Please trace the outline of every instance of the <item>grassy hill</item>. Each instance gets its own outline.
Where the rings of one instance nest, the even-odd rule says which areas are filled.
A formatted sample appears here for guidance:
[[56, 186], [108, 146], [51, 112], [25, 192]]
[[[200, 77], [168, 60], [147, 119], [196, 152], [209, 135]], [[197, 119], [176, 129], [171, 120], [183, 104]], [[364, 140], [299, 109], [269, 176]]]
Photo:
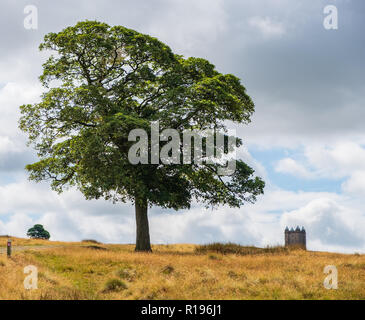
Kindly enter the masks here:
[[[187, 244], [153, 246], [153, 253], [135, 253], [133, 245], [107, 245], [90, 242], [58, 242], [13, 238], [14, 253], [10, 259], [4, 253], [0, 254], [0, 299], [365, 299], [365, 255], [354, 254], [350, 255], [299, 250], [288, 250], [281, 247], [264, 249], [231, 245], [198, 246]], [[26, 265], [34, 265], [38, 267], [38, 290], [25, 290], [23, 284], [25, 276], [23, 270]], [[325, 265], [335, 265], [338, 270], [338, 290], [328, 290], [324, 288], [323, 281], [326, 276], [323, 272]], [[7, 237], [0, 237], [0, 246], [4, 249]]]

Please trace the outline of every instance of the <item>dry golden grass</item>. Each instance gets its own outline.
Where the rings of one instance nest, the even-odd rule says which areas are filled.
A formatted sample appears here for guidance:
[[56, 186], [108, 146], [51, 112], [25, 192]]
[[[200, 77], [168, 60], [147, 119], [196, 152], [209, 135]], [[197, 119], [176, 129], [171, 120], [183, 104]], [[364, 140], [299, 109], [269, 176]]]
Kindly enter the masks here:
[[[49, 246], [66, 245], [70, 246], [75, 245], [79, 245], [83, 242], [67, 242], [53, 241], [38, 239], [29, 239], [13, 237], [11, 235], [12, 245], [15, 246]], [[0, 235], [0, 247], [5, 247], [10, 236], [6, 236]]]
[[[210, 253], [197, 253], [195, 245], [153, 245], [153, 253], [135, 253], [133, 245], [95, 245], [108, 250], [101, 250], [78, 243], [56, 243], [64, 247], [29, 250], [15, 252], [12, 258], [8, 259], [4, 254], [0, 255], [0, 299], [365, 299], [365, 255], [353, 254], [349, 255], [298, 250], [291, 250], [245, 255]], [[23, 286], [24, 275], [23, 268], [30, 264], [37, 266], [39, 271], [38, 290], [25, 290]], [[325, 265], [335, 265], [338, 270], [338, 290], [328, 290], [324, 288], [323, 281], [326, 276], [323, 272]], [[54, 244], [46, 240], [42, 245]]]

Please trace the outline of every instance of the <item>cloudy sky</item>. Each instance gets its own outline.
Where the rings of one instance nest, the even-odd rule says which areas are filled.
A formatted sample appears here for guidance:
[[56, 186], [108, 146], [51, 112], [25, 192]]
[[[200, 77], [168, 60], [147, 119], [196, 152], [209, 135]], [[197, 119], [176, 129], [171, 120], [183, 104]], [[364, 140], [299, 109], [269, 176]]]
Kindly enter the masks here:
[[[157, 243], [232, 241], [243, 244], [260, 246], [282, 244], [284, 227], [300, 225], [307, 229], [308, 249], [344, 252], [365, 252], [365, 34], [365, 3], [360, 0], [164, 0], [102, 1], [90, 0], [72, 1], [0, 0], [0, 109], [0, 233], [25, 237], [26, 230], [36, 223], [41, 223], [50, 231], [53, 240], [78, 240], [91, 237], [104, 242], [133, 243], [135, 239], [134, 208], [129, 204], [114, 204], [100, 200], [87, 202], [77, 190], [71, 190], [59, 195], [51, 191], [47, 183], [38, 184], [28, 181], [24, 166], [36, 159], [33, 151], [26, 146], [26, 137], [17, 127], [20, 104], [37, 102], [42, 91], [38, 80], [46, 55], [38, 51], [39, 44], [46, 33], [58, 31], [81, 20], [99, 20], [112, 25], [122, 25], [157, 37], [179, 54], [207, 58], [222, 73], [232, 73], [241, 78], [257, 108], [251, 125], [235, 127], [245, 143], [239, 156], [246, 160], [267, 183], [265, 194], [253, 205], [246, 205], [239, 209], [221, 207], [217, 210], [205, 210], [197, 204], [189, 211], [176, 212], [154, 208], [150, 211], [151, 241]], [[338, 10], [338, 30], [326, 30], [323, 25], [324, 9], [328, 5], [335, 5]], [[24, 28], [24, 7], [34, 5], [38, 10], [38, 29], [31, 30]]]

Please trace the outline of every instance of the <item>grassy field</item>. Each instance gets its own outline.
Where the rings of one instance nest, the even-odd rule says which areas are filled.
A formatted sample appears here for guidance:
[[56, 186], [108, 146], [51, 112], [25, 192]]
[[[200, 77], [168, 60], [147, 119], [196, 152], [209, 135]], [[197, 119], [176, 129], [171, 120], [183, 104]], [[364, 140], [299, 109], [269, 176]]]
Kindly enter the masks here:
[[[17, 251], [8, 259], [5, 254], [0, 254], [0, 299], [365, 299], [365, 255], [354, 254], [349, 255], [299, 250], [288, 250], [281, 248], [260, 249], [252, 247], [233, 247], [234, 253], [230, 253], [229, 246], [202, 247], [187, 244], [171, 245], [153, 245], [153, 253], [135, 253], [133, 245], [108, 245], [83, 242], [71, 243], [21, 239], [13, 238], [13, 245], [23, 247], [21, 251]], [[24, 277], [23, 268], [28, 265], [38, 266], [38, 290], [25, 290], [23, 284]], [[324, 288], [323, 281], [326, 276], [323, 272], [325, 265], [335, 265], [338, 270], [338, 290], [328, 290]], [[6, 238], [0, 237], [0, 246], [5, 246]]]

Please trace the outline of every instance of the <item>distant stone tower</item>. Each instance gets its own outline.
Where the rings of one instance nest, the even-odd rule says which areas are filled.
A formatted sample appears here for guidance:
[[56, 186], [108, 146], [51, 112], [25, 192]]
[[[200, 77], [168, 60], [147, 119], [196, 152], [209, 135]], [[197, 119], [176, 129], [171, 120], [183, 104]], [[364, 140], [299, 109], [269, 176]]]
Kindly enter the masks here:
[[290, 228], [286, 227], [285, 232], [285, 246], [297, 246], [302, 247], [306, 250], [306, 232], [303, 226], [301, 230], [298, 225], [295, 231], [292, 227], [289, 231], [289, 229]]

